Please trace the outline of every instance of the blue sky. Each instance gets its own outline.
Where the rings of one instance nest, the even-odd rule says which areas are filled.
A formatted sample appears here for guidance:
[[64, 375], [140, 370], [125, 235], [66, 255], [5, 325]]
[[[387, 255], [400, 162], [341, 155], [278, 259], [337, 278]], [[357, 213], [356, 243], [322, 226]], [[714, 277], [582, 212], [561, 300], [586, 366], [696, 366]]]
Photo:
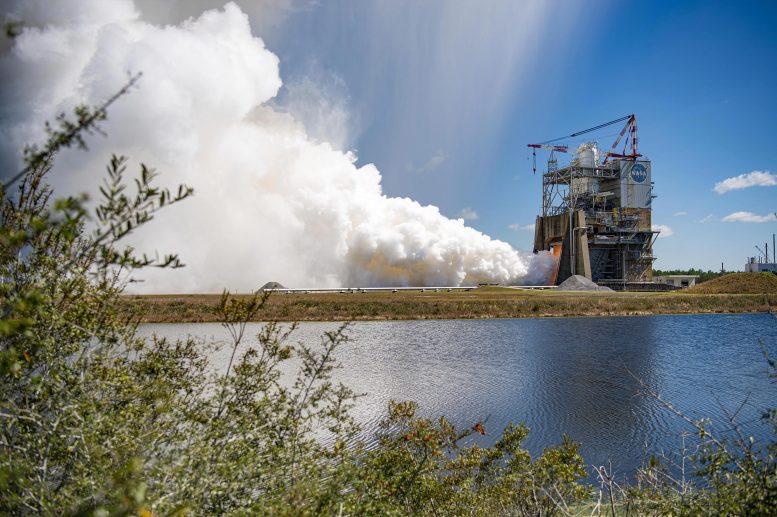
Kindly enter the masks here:
[[[444, 214], [457, 217], [467, 207], [478, 216], [468, 224], [523, 249], [531, 249], [533, 232], [517, 228], [533, 223], [540, 201], [540, 176], [532, 176], [527, 143], [556, 137], [631, 113], [637, 114], [641, 152], [652, 159], [655, 188], [654, 222], [672, 229], [656, 243], [657, 269], [681, 268], [742, 269], [745, 260], [777, 232], [777, 222], [723, 222], [723, 217], [740, 211], [766, 216], [777, 211], [777, 186], [759, 186], [719, 193], [712, 190], [718, 181], [755, 171], [776, 172], [774, 136], [777, 132], [777, 2], [720, 2], [597, 1], [585, 2], [559, 1], [536, 3], [418, 2], [324, 2], [292, 10], [282, 21], [260, 34], [281, 60], [281, 72], [287, 87], [312, 83], [348, 116], [340, 120], [346, 129], [323, 128], [322, 139], [330, 132], [341, 134], [343, 146], [357, 150], [360, 163], [375, 163], [382, 172], [385, 193], [439, 206]], [[598, 135], [601, 146], [609, 146], [617, 129], [609, 128]]]
[[[463, 0], [233, 0], [250, 19], [251, 30], [279, 57], [283, 88], [271, 102], [275, 109], [292, 113], [315, 140], [331, 142], [338, 149], [355, 151], [360, 165], [374, 163], [381, 172], [383, 193], [437, 206], [445, 216], [465, 218], [470, 226], [525, 251], [533, 247], [533, 224], [540, 207], [541, 176], [531, 174], [531, 155], [526, 144], [554, 138], [632, 113], [637, 115], [641, 153], [652, 160], [655, 192], [653, 223], [664, 229], [654, 248], [657, 269], [691, 268], [741, 270], [746, 260], [777, 233], [777, 162], [774, 142], [777, 124], [777, 2], [561, 0], [481, 1]], [[74, 2], [82, 11], [139, 10], [144, 22], [170, 26], [200, 16], [206, 9], [223, 7], [226, 0], [154, 0]], [[56, 66], [45, 66], [29, 74], [13, 73], [4, 90], [29, 99], [36, 110], [51, 100], [45, 90], [56, 82], [40, 79], [39, 72], [70, 80]], [[15, 2], [34, 26], [36, 8], [59, 23], [79, 16], [67, 3]], [[596, 138], [607, 149], [620, 128], [611, 127], [584, 139]], [[91, 92], [92, 75], [88, 68], [74, 86]], [[3, 113], [29, 112], [12, 95]], [[6, 139], [6, 158], [16, 159], [17, 142]], [[208, 80], [209, 67], [194, 63], [190, 68]], [[0, 55], [11, 46], [7, 39], [0, 39]], [[273, 68], [257, 80], [277, 79]], [[80, 61], [64, 58], [61, 70]], [[152, 96], [153, 81], [142, 94]], [[714, 188], [718, 184], [743, 188]], [[53, 62], [63, 57], [53, 51]], [[95, 77], [111, 78], [105, 71]]]

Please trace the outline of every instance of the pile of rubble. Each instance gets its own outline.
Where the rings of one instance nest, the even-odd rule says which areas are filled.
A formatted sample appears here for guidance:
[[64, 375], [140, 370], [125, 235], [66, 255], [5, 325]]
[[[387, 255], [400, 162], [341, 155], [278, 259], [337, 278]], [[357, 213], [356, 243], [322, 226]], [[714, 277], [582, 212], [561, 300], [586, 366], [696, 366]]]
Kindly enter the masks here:
[[558, 291], [576, 291], [580, 292], [591, 291], [612, 291], [612, 289], [598, 285], [582, 275], [573, 275], [567, 279], [558, 286]]

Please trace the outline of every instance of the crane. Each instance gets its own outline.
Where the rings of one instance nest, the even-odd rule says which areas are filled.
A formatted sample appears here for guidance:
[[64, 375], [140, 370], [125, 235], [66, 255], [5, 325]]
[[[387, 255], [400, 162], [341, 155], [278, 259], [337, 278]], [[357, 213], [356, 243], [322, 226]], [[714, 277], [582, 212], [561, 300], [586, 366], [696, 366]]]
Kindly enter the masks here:
[[[585, 134], [625, 121], [625, 124], [610, 150], [606, 154], [603, 163], [606, 163], [610, 157], [635, 159], [641, 155], [637, 151], [637, 134], [636, 117], [634, 113], [608, 122], [564, 136], [536, 144], [528, 144], [527, 147], [532, 148], [533, 164], [533, 173], [536, 173], [536, 150], [541, 149], [548, 150], [552, 152], [569, 152], [568, 146], [562, 145], [550, 145], [562, 139], [573, 138]], [[628, 130], [629, 135], [624, 142], [624, 147], [621, 153], [615, 152], [621, 140]], [[631, 139], [631, 153], [626, 155], [626, 146]]]
[[765, 262], [768, 262], [768, 256], [767, 252], [766, 252], [757, 245], [753, 246], [765, 257]]
[[543, 144], [528, 144], [528, 147], [533, 148], [532, 155], [533, 173], [536, 174], [536, 149], [542, 149], [547, 150], [552, 152], [559, 152], [568, 153], [568, 146], [553, 145]]
[[[610, 157], [628, 158], [635, 159], [641, 155], [637, 153], [637, 133], [636, 118], [634, 114], [631, 114], [627, 119], [625, 124], [611, 148], [606, 154], [603, 163], [605, 165]], [[628, 136], [624, 142], [624, 148], [622, 153], [614, 153], [617, 147], [627, 130], [630, 132], [631, 144], [631, 154], [626, 154], [626, 147], [629, 139]]]

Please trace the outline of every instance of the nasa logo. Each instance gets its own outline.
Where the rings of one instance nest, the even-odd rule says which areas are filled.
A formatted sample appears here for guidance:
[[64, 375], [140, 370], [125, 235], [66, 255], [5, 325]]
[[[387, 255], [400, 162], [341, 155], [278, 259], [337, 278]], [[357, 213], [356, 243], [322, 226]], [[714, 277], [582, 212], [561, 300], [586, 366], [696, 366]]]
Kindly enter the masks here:
[[634, 181], [638, 183], [641, 183], [645, 181], [647, 177], [647, 173], [646, 168], [643, 164], [638, 163], [634, 164], [631, 170], [631, 176]]

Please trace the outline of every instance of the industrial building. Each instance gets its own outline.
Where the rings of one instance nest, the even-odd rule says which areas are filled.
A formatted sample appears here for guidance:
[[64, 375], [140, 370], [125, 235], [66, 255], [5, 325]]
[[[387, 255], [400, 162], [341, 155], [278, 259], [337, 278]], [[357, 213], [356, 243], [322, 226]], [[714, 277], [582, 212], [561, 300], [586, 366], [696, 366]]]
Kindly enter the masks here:
[[665, 275], [661, 276], [654, 276], [653, 281], [657, 283], [667, 284], [679, 289], [691, 287], [695, 286], [699, 276], [697, 275]]
[[[629, 115], [610, 122], [563, 137], [537, 144], [528, 144], [534, 155], [534, 169], [536, 173], [536, 153], [538, 149], [550, 151], [546, 169], [542, 174], [542, 208], [535, 225], [534, 253], [544, 250], [552, 251], [559, 259], [557, 274], [551, 280], [556, 286], [572, 275], [582, 275], [599, 284], [619, 290], [631, 289], [652, 290], [663, 289], [667, 284], [652, 283], [653, 243], [659, 232], [653, 231], [651, 222], [653, 193], [652, 169], [650, 160], [638, 153], [636, 115]], [[601, 154], [597, 142], [588, 142], [578, 146], [568, 164], [559, 167], [558, 155], [571, 152], [568, 146], [553, 143], [583, 135], [620, 122], [626, 123], [609, 151]], [[624, 149], [617, 152], [622, 140]]]
[[748, 262], [745, 266], [745, 272], [768, 272], [777, 273], [777, 263], [771, 262], [757, 262], [755, 257], [750, 257]]
[[745, 266], [745, 272], [771, 272], [777, 274], [777, 239], [773, 233], [772, 235], [772, 259], [770, 262], [768, 242], [764, 243], [764, 247], [763, 249], [756, 245], [755, 247], [761, 254], [757, 257], [749, 257]]

